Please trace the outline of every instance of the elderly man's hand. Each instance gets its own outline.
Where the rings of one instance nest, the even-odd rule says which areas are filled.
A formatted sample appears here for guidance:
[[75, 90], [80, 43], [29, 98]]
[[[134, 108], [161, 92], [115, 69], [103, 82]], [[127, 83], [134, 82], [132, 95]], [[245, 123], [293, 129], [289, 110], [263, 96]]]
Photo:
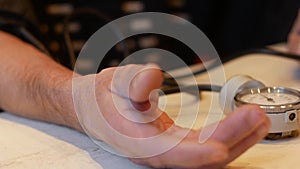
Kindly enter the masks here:
[[157, 107], [158, 103], [158, 94], [154, 90], [159, 89], [163, 79], [161, 71], [156, 65], [130, 65], [122, 67], [109, 68], [102, 71], [98, 74], [73, 78], [73, 93], [75, 109], [81, 124], [86, 133], [90, 136], [97, 139], [102, 140], [114, 147], [120, 153], [136, 163], [161, 168], [219, 168], [224, 166], [244, 152], [263, 138], [267, 133], [270, 126], [270, 122], [264, 111], [257, 106], [253, 105], [248, 105], [237, 109], [224, 120], [220, 122], [213, 134], [203, 143], [199, 143], [199, 135], [202, 130], [194, 130], [183, 128], [176, 126], [171, 118]]

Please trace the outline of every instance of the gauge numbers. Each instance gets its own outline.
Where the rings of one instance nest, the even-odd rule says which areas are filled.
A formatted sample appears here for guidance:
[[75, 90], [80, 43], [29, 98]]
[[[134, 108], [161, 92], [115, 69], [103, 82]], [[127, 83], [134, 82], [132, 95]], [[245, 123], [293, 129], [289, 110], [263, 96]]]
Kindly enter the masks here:
[[295, 103], [300, 102], [300, 98], [299, 93], [295, 92], [297, 93], [287, 90], [284, 89], [286, 88], [270, 87], [266, 87], [268, 88], [258, 89], [252, 89], [250, 90], [246, 93], [244, 93], [238, 96], [238, 100], [239, 100], [245, 103], [250, 103], [262, 105], [283, 105]]
[[244, 102], [256, 104], [267, 105], [279, 105], [293, 103], [299, 101], [299, 97], [297, 96], [285, 93], [253, 93], [255, 94], [250, 94], [242, 96], [240, 99]]

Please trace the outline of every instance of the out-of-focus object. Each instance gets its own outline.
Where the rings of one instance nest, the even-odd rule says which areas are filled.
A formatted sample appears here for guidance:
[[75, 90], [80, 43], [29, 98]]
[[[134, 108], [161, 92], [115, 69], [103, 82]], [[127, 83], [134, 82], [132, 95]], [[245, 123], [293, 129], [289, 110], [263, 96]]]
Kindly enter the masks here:
[[269, 133], [266, 137], [266, 139], [279, 139], [285, 137], [292, 137], [298, 135], [299, 124], [299, 120], [298, 115], [300, 111], [300, 93], [298, 90], [282, 87], [262, 87], [264, 88], [249, 89], [243, 90], [236, 95], [234, 99], [235, 101], [235, 106], [239, 107], [240, 105], [249, 104], [258, 104], [261, 108], [265, 110], [271, 121], [272, 125], [269, 131]]
[[299, 9], [297, 17], [291, 30], [288, 37], [288, 42], [287, 44], [288, 50], [290, 53], [300, 55], [300, 9]]
[[286, 137], [292, 137], [298, 135], [299, 124], [299, 120], [298, 115], [300, 111], [300, 93], [298, 90], [282, 87], [267, 87], [261, 82], [254, 79], [249, 76], [239, 75], [240, 76], [235, 76], [228, 80], [222, 88], [220, 94], [220, 104], [225, 114], [231, 113], [235, 108], [245, 104], [256, 104], [266, 111], [267, 114], [271, 121], [272, 125], [266, 138], [274, 140]]

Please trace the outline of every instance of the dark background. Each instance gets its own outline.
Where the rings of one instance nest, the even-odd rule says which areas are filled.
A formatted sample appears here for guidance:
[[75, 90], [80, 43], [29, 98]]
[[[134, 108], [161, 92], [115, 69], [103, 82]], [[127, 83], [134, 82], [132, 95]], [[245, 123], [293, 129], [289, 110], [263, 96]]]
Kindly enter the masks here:
[[[202, 0], [141, 0], [140, 3], [143, 4], [143, 9], [139, 12], [150, 11], [164, 12], [184, 17], [200, 28], [209, 38], [217, 50], [222, 60], [227, 60], [236, 53], [249, 49], [286, 41], [288, 33], [290, 30], [297, 14], [300, 4], [300, 0]], [[66, 47], [66, 43], [62, 30], [58, 31], [58, 25], [63, 25], [66, 18], [69, 14], [69, 21], [75, 21], [81, 23], [81, 29], [77, 32], [70, 33], [71, 40], [75, 42], [79, 41], [83, 42], [89, 38], [95, 31], [109, 21], [125, 15], [131, 14], [122, 10], [122, 5], [130, 1], [126, 0], [75, 0], [71, 1], [65, 0], [26, 0], [31, 2], [32, 9], [26, 9], [35, 13], [35, 17], [28, 15], [33, 22], [39, 27], [43, 41], [49, 49], [52, 55], [61, 63], [71, 68], [69, 56], [69, 52]], [[196, 57], [193, 52], [188, 49], [183, 45], [167, 37], [157, 37], [160, 39], [158, 44], [151, 46], [169, 50], [177, 54], [190, 65], [197, 61]], [[113, 48], [108, 55], [104, 64], [101, 68], [117, 65], [124, 57], [124, 52]], [[72, 13], [58, 14], [52, 14], [47, 11], [48, 7], [53, 4], [60, 5], [70, 4], [73, 9]], [[106, 17], [100, 18], [88, 13], [84, 14], [76, 15], [77, 10], [82, 8], [95, 9]], [[134, 44], [128, 49], [129, 54], [142, 48], [138, 43]], [[143, 36], [137, 36], [130, 39], [126, 39], [125, 42], [139, 41]], [[25, 0], [21, 0], [22, 3], [14, 3], [14, 6], [25, 6]], [[79, 49], [74, 49], [75, 56], [78, 56]], [[145, 37], [154, 35], [144, 35]], [[14, 1], [6, 0], [13, 3]], [[136, 0], [130, 0], [131, 2]]]

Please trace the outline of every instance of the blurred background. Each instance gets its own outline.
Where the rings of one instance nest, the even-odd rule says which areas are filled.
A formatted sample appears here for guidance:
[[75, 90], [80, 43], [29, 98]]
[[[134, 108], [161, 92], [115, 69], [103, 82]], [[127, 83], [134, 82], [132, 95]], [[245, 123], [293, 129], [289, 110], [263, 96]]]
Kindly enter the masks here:
[[[72, 64], [70, 60], [70, 55], [76, 57], [87, 39], [97, 30], [102, 26], [110, 21], [125, 15], [134, 13], [147, 11], [154, 12], [163, 12], [176, 15], [190, 21], [203, 31], [213, 44], [222, 60], [228, 60], [236, 53], [249, 49], [286, 41], [289, 32], [297, 15], [300, 4], [300, 0], [224, 0], [220, 1], [214, 0], [100, 0], [18, 0], [10, 1], [0, 0], [0, 9], [4, 11], [6, 10], [13, 11], [33, 24], [30, 31], [47, 47], [51, 55], [58, 61], [72, 69]], [[174, 53], [184, 60], [188, 64], [192, 64], [200, 62], [197, 56], [186, 46], [180, 42], [169, 37], [150, 34], [144, 34], [125, 39], [121, 44], [117, 44], [107, 55], [102, 65], [100, 65], [99, 70], [106, 67], [118, 65], [127, 55], [141, 49], [152, 47], [165, 49]], [[89, 62], [83, 64], [89, 65]]]

